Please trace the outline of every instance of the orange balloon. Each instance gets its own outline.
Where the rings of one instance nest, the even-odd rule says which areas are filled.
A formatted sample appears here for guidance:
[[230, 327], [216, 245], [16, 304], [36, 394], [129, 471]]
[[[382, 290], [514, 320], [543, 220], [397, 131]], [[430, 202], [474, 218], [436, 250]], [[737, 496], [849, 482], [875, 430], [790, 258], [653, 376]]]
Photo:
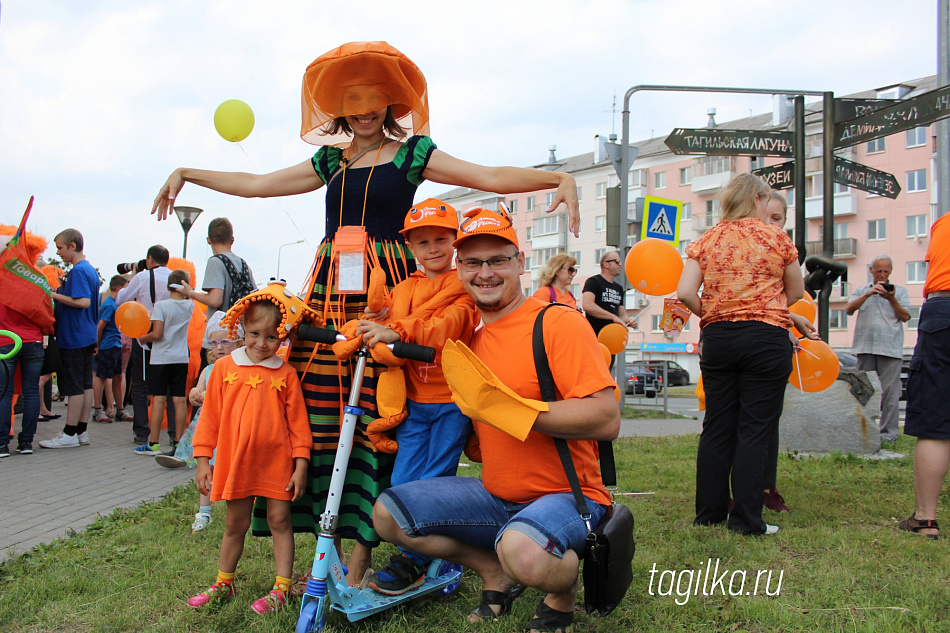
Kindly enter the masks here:
[[815, 318], [818, 314], [818, 309], [815, 305], [815, 300], [806, 292], [804, 297], [803, 297], [788, 307], [788, 311], [806, 318], [809, 322], [813, 323], [815, 322]]
[[138, 338], [148, 333], [151, 326], [151, 320], [147, 309], [140, 303], [134, 301], [130, 301], [121, 305], [117, 310], [115, 316], [116, 325], [122, 333], [131, 338]]
[[684, 266], [682, 258], [678, 251], [669, 242], [655, 238], [647, 238], [636, 243], [628, 253], [624, 265], [627, 278], [634, 288], [645, 294], [655, 296], [665, 295], [675, 292]]
[[609, 351], [611, 355], [619, 353], [625, 349], [628, 338], [628, 331], [626, 327], [618, 323], [610, 323], [601, 330], [598, 335], [598, 341]]
[[619, 404], [622, 398], [622, 394], [620, 389], [615, 384], [614, 390], [615, 394], [615, 398], [618, 404]]
[[805, 339], [800, 341], [801, 350], [793, 356], [793, 369], [789, 377], [789, 382], [794, 386], [804, 392], [820, 392], [831, 386], [838, 377], [840, 367], [837, 355], [825, 341]]
[[605, 363], [609, 368], [611, 359], [612, 354], [611, 354], [609, 349], [603, 343], [599, 343], [602, 352], [604, 357]]

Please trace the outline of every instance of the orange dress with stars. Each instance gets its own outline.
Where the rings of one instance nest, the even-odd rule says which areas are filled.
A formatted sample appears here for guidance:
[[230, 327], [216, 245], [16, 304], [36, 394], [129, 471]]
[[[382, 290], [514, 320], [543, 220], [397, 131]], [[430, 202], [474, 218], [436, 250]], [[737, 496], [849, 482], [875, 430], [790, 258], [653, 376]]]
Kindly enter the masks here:
[[269, 357], [257, 365], [252, 362], [243, 347], [213, 364], [193, 442], [195, 457], [210, 457], [217, 448], [211, 491], [211, 501], [240, 499], [255, 496], [285, 500], [292, 500], [292, 491], [285, 490], [293, 474], [295, 457], [309, 459], [312, 443], [309, 423], [296, 371], [277, 356]]

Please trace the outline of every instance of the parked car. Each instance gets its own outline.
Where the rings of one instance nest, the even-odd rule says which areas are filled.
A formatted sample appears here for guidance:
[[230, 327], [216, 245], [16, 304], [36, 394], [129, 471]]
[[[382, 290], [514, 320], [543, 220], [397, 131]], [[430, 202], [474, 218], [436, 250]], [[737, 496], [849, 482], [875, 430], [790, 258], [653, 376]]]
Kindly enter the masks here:
[[626, 380], [625, 393], [628, 395], [641, 395], [651, 398], [656, 397], [658, 393], [662, 393], [662, 378], [649, 370], [633, 364], [627, 364], [625, 370]]
[[843, 352], [837, 352], [840, 367], [853, 370], [857, 368], [857, 357], [851, 353]]
[[691, 383], [689, 372], [684, 368], [674, 361], [656, 360], [638, 360], [631, 364], [647, 369], [662, 378], [663, 374], [663, 365], [667, 363], [667, 378], [669, 386], [686, 385]]

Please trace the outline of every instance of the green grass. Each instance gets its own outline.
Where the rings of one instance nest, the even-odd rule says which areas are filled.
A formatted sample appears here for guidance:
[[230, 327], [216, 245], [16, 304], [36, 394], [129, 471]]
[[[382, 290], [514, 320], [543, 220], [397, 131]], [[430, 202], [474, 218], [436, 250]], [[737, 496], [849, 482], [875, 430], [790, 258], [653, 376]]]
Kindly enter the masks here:
[[654, 409], [638, 408], [629, 406], [625, 406], [623, 411], [622, 418], [629, 419], [696, 419], [691, 417], [671, 412], [664, 413], [663, 409]]
[[[627, 438], [617, 441], [617, 465], [621, 491], [657, 494], [617, 497], [632, 508], [637, 521], [634, 581], [622, 606], [606, 619], [577, 613], [576, 631], [668, 631], [739, 632], [805, 631], [889, 632], [950, 630], [950, 555], [945, 541], [932, 541], [897, 531], [897, 524], [913, 508], [911, 463], [912, 439], [902, 437], [894, 449], [909, 455], [903, 460], [871, 461], [840, 455], [817, 459], [780, 458], [779, 487], [793, 511], [787, 514], [766, 513], [766, 520], [781, 525], [782, 531], [773, 537], [741, 537], [721, 528], [692, 528], [696, 436], [664, 438]], [[239, 591], [237, 598], [213, 612], [191, 610], [184, 601], [213, 580], [225, 509], [216, 503], [214, 524], [195, 536], [189, 530], [197, 499], [192, 484], [175, 490], [163, 500], [101, 519], [79, 535], [47, 545], [0, 565], [0, 631], [176, 631], [294, 631], [298, 601], [279, 614], [263, 617], [252, 614], [248, 604], [268, 590], [273, 577], [270, 541], [250, 537], [238, 571]], [[479, 582], [467, 571], [460, 593], [445, 599], [424, 598], [354, 624], [339, 613], [330, 613], [326, 631], [441, 633], [448, 631], [514, 631], [522, 629], [541, 596], [532, 589], [516, 602], [513, 616], [495, 625], [468, 625], [464, 617], [478, 602]], [[751, 595], [669, 596], [670, 579], [679, 578], [685, 590], [690, 572], [704, 569], [708, 559], [719, 560], [720, 570], [746, 570], [750, 590], [758, 570], [774, 572], [770, 590], [774, 594], [779, 573], [783, 573], [780, 595]], [[297, 541], [296, 571], [306, 571], [316, 542], [311, 535], [300, 535]], [[393, 551], [386, 545], [375, 553], [375, 567]], [[478, 466], [462, 469], [463, 474], [477, 474]]]

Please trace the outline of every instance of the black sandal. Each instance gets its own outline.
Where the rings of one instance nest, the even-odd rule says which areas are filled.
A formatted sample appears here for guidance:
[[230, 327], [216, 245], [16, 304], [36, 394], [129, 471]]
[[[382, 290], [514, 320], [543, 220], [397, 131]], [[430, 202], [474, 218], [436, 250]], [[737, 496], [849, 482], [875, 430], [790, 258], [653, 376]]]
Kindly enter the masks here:
[[937, 540], [939, 535], [925, 534], [920, 534], [920, 530], [925, 529], [935, 529], [939, 531], [938, 523], [935, 519], [921, 520], [916, 518], [916, 511], [911, 514], [909, 518], [900, 522], [899, 529], [903, 531], [908, 531], [918, 535], [926, 537], [933, 540]]
[[[480, 605], [470, 613], [470, 622], [476, 621], [487, 622], [498, 622], [500, 617], [505, 616], [510, 614], [512, 605], [515, 599], [523, 593], [526, 587], [520, 584], [516, 584], [506, 591], [500, 591], [486, 590], [482, 591]], [[497, 615], [491, 608], [492, 604], [500, 607]]]
[[573, 611], [565, 612], [556, 610], [546, 605], [542, 599], [537, 608], [535, 614], [525, 627], [525, 631], [535, 631], [551, 633], [568, 633], [571, 631], [573, 622]]

